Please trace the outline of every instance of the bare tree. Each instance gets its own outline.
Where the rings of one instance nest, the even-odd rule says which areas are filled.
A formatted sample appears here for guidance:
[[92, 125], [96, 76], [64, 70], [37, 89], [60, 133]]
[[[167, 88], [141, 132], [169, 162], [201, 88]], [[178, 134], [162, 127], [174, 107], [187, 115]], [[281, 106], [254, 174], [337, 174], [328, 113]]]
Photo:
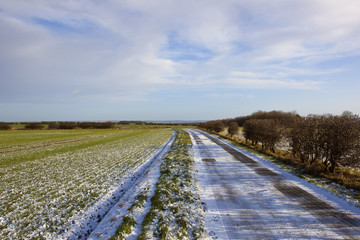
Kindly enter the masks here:
[[244, 133], [246, 141], [251, 140], [253, 145], [257, 145], [258, 142], [262, 143], [262, 147], [263, 149], [267, 148], [272, 150], [274, 153], [275, 149], [275, 145], [279, 142], [281, 138], [283, 133], [283, 129], [284, 129], [278, 120], [270, 119], [250, 119], [245, 122], [243, 128]]
[[248, 142], [250, 140], [252, 143], [252, 145], [257, 145], [258, 139], [258, 137], [256, 135], [256, 121], [258, 120], [252, 119], [245, 121], [244, 125], [243, 126], [243, 131], [245, 138], [246, 142]]
[[294, 123], [291, 133], [291, 145], [293, 149], [293, 153], [300, 158], [303, 163], [309, 161], [311, 164], [318, 160], [322, 162], [326, 170], [333, 172], [339, 164], [345, 166], [355, 166], [359, 164], [360, 128], [360, 122], [357, 116], [348, 113], [340, 116], [325, 115], [319, 116], [311, 115], [305, 118], [298, 118]]
[[238, 133], [239, 129], [239, 127], [237, 123], [238, 122], [230, 122], [229, 125], [228, 129], [228, 133], [232, 136], [237, 133]]
[[215, 120], [217, 121], [212, 121], [201, 123], [200, 122], [199, 127], [204, 128], [207, 130], [214, 131], [218, 133], [224, 130], [225, 128], [225, 126], [221, 120]]
[[293, 121], [293, 125], [290, 132], [290, 144], [292, 147], [293, 154], [298, 157], [301, 161], [303, 163], [310, 161], [310, 165], [314, 163], [316, 159], [319, 159], [322, 154], [320, 147], [320, 131], [319, 127], [321, 124], [321, 116], [310, 116], [306, 118], [299, 117]]

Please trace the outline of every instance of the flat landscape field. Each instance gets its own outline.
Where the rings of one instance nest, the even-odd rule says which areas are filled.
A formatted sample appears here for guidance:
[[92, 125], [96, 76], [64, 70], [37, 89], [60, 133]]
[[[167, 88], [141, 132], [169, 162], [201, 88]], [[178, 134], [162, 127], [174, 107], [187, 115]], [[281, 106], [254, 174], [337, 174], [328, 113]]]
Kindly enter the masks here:
[[77, 219], [91, 207], [120, 186], [126, 176], [131, 176], [133, 170], [138, 167], [157, 152], [173, 135], [173, 131], [169, 129], [123, 129], [119, 130], [58, 130], [0, 131], [0, 239], [47, 238], [55, 238], [63, 233], [75, 223]]

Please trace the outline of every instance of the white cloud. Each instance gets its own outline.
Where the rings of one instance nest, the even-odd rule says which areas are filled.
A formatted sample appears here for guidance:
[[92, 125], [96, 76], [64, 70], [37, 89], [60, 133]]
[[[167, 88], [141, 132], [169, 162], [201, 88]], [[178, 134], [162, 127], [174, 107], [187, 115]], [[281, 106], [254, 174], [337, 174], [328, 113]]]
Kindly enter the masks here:
[[[319, 69], [313, 66], [326, 60], [360, 54], [360, 2], [356, 0], [337, 1], [323, 0], [298, 0], [294, 1], [280, 0], [270, 1], [188, 1], [162, 0], [154, 1], [136, 0], [99, 2], [95, 1], [45, 1], [41, 0], [29, 2], [25, 0], [10, 1], [0, 0], [0, 29], [1, 33], [0, 60], [3, 66], [1, 77], [8, 87], [3, 89], [15, 98], [31, 99], [31, 91], [16, 97], [15, 86], [34, 87], [42, 86], [51, 94], [44, 94], [44, 98], [55, 96], [63, 96], [75, 89], [81, 89], [75, 96], [87, 96], [117, 98], [118, 94], [125, 96], [117, 99], [146, 99], [146, 93], [169, 88], [197, 88], [203, 86], [216, 89], [220, 86], [252, 89], [298, 89], [304, 90], [321, 88], [322, 82], [308, 79], [319, 74], [331, 73], [330, 69]], [[201, 60], [173, 59], [174, 54], [167, 46], [170, 33], [176, 33], [178, 38], [205, 49], [209, 49], [211, 53]], [[50, 25], [52, 21], [80, 31], [59, 32]], [[40, 24], [33, 19], [44, 19], [49, 21], [49, 25]], [[176, 56], [181, 56], [181, 50], [177, 49]], [[89, 24], [90, 28], [84, 28], [82, 23]]]
[[288, 80], [266, 79], [256, 79], [250, 78], [252, 79], [244, 78], [231, 78], [226, 80], [226, 84], [227, 83], [235, 87], [241, 88], [260, 89], [277, 89], [275, 90], [284, 89], [310, 90], [319, 89], [321, 83], [320, 82], [310, 81], [300, 81]]

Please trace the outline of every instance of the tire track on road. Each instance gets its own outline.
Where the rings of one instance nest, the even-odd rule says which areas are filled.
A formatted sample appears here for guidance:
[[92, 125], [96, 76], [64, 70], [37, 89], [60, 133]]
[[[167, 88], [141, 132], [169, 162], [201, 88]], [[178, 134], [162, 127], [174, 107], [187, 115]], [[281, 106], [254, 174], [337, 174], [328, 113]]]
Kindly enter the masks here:
[[[272, 184], [275, 189], [302, 208], [311, 214], [330, 230], [340, 235], [345, 239], [360, 239], [360, 220], [342, 211], [337, 209], [287, 180], [284, 176], [265, 167], [261, 164], [245, 155], [221, 140], [207, 133], [200, 131], [195, 132], [191, 132], [194, 139], [201, 146], [202, 142], [200, 138], [197, 134], [201, 134], [205, 136], [223, 149], [237, 160], [244, 164], [258, 175], [268, 180]], [[214, 192], [217, 198], [221, 199], [224, 196], [239, 196], [239, 192], [236, 192], [232, 186], [227, 186], [223, 175], [217, 170], [215, 161], [206, 161], [206, 165], [209, 171], [209, 173], [220, 176], [219, 180], [227, 192]], [[206, 153], [206, 147], [199, 151], [203, 157], [204, 153], [206, 158], [211, 158], [211, 153]], [[245, 205], [247, 204], [242, 201], [236, 199], [229, 199], [234, 200], [234, 204]], [[272, 237], [268, 235], [257, 236], [259, 237], [272, 239]], [[254, 229], [256, 233], [258, 231], [263, 232], [267, 229]], [[228, 221], [227, 224], [235, 224], [234, 222]], [[251, 220], [256, 222], [256, 216]], [[234, 239], [234, 238], [228, 235], [229, 239]]]

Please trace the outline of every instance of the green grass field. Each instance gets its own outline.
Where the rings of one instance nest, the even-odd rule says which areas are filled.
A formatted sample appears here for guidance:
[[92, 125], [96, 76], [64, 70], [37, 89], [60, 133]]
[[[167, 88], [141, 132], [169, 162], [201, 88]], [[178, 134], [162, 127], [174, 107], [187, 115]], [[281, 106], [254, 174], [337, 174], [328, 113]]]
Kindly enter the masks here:
[[17, 131], [0, 131], [0, 166], [9, 166], [45, 157], [51, 156], [56, 154], [69, 152], [82, 149], [93, 146], [100, 145], [123, 139], [137, 137], [152, 131], [149, 129], [131, 129], [129, 130], [39, 130]]

